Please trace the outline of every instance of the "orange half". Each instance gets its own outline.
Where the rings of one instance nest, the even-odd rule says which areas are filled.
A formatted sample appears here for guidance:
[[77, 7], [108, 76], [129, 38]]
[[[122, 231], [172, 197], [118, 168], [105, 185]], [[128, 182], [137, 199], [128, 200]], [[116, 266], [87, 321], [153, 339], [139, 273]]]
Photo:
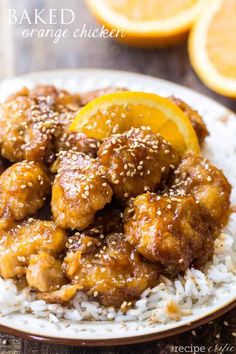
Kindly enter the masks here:
[[229, 97], [236, 98], [236, 20], [236, 0], [209, 0], [209, 5], [207, 9], [199, 19], [190, 34], [189, 43], [189, 54], [192, 65], [198, 75], [207, 86], [218, 93]]
[[183, 39], [202, 10], [208, 0], [85, 0], [97, 20], [114, 34], [119, 34], [116, 38], [124, 43], [143, 47], [158, 46], [162, 46], [177, 43]]

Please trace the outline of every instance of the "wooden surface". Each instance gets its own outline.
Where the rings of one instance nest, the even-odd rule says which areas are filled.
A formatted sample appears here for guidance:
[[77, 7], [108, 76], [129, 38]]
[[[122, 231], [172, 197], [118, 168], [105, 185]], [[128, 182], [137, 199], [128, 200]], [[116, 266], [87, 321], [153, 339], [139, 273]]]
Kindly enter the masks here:
[[[70, 67], [83, 67], [102, 68], [124, 70], [146, 74], [165, 79], [191, 88], [213, 98], [222, 103], [236, 112], [236, 101], [221, 97], [208, 90], [199, 80], [191, 69], [187, 54], [186, 43], [174, 48], [164, 49], [142, 50], [120, 46], [112, 40], [87, 38], [77, 39], [68, 38], [57, 44], [53, 44], [51, 39], [23, 39], [20, 34], [24, 26], [14, 25], [8, 27], [6, 23], [1, 31], [6, 44], [3, 48], [3, 38], [1, 38], [1, 50], [5, 53], [0, 55], [0, 77], [3, 78], [12, 75], [26, 73], [33, 71]], [[78, 348], [49, 345], [24, 340], [2, 334], [0, 336], [0, 353], [45, 354], [51, 353], [56, 354], [77, 353], [81, 354], [98, 353], [104, 354], [117, 353], [146, 353], [157, 353], [164, 354], [173, 353], [173, 346], [187, 346], [191, 345], [205, 346], [205, 352], [221, 353], [220, 346], [227, 344], [235, 347], [232, 351], [222, 351], [226, 353], [236, 353], [236, 337], [232, 335], [236, 330], [236, 310], [233, 310], [221, 318], [196, 330], [196, 332], [190, 332], [167, 339], [144, 344], [134, 345], [125, 347], [107, 348], [100, 349], [96, 348]], [[77, 18], [76, 22], [72, 27], [80, 27], [84, 24], [93, 28], [98, 26], [87, 10], [82, 0], [37, 0], [33, 1], [29, 0], [0, 0], [0, 14], [5, 7], [16, 8], [18, 12], [26, 8], [30, 14], [34, 8], [69, 8], [75, 11]], [[186, 347], [186, 351], [193, 354], [195, 349]]]

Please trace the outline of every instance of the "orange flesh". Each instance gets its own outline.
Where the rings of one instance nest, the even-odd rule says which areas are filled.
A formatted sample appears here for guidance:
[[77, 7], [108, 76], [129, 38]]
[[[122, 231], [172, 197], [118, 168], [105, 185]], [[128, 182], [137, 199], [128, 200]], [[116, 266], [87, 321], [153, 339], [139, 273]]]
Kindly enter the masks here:
[[[98, 110], [95, 114], [90, 116], [90, 118], [86, 123], [82, 125], [78, 131], [81, 131], [90, 137], [92, 136], [100, 140], [113, 134], [127, 132], [131, 127], [138, 128], [142, 126], [149, 126], [154, 133], [161, 134], [165, 139], [171, 143], [180, 154], [186, 149], [186, 144], [184, 138], [177, 125], [172, 121], [167, 119], [163, 112], [155, 107], [156, 108], [148, 107], [143, 104], [127, 104], [126, 106], [122, 105], [112, 105], [107, 108], [105, 112]], [[72, 127], [72, 130], [77, 130]]]
[[188, 117], [174, 104], [169, 100], [154, 94], [141, 92], [116, 92], [118, 93], [108, 94], [97, 98], [82, 108], [72, 122], [70, 127], [70, 131], [83, 133], [90, 137], [102, 140], [114, 134], [121, 133], [128, 131], [131, 127], [135, 128], [139, 128], [143, 126], [150, 127], [153, 132], [161, 134], [174, 148], [181, 155], [188, 151], [194, 151], [198, 154], [200, 150], [196, 134]]
[[235, 38], [236, 28], [236, 0], [224, 0], [221, 7], [214, 16], [209, 28], [207, 36], [207, 49], [208, 55], [210, 60], [216, 68], [219, 73], [227, 77], [234, 79], [236, 79], [236, 42]]
[[136, 20], [146, 21], [153, 20], [163, 20], [170, 17], [174, 16], [182, 12], [187, 10], [197, 3], [199, 1], [195, 0], [145, 0], [105, 0], [105, 3], [119, 14], [129, 19]]

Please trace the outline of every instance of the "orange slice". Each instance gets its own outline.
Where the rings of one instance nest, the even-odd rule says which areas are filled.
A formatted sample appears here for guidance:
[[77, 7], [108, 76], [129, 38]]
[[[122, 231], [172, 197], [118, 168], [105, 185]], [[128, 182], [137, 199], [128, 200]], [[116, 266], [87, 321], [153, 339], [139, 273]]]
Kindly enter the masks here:
[[182, 110], [166, 98], [161, 97], [155, 94], [140, 92], [117, 92], [99, 97], [89, 103], [80, 110], [70, 126], [70, 130], [74, 132], [84, 132], [88, 137], [92, 137], [101, 140], [108, 137], [112, 134], [117, 133], [121, 133], [128, 130], [132, 127], [138, 127], [147, 126], [151, 128], [153, 132], [161, 134], [181, 155], [188, 151], [194, 151], [198, 153], [200, 151], [198, 141], [194, 130], [189, 120]]
[[142, 47], [159, 46], [175, 44], [183, 39], [197, 17], [201, 12], [207, 0], [95, 0], [86, 0], [89, 7], [99, 22], [113, 33], [118, 35], [117, 39], [125, 43]]
[[197, 22], [190, 35], [189, 42], [189, 54], [192, 65], [198, 75], [207, 86], [218, 93], [226, 96], [236, 98], [236, 42], [235, 38], [236, 28], [236, 0], [214, 0], [209, 2], [207, 10]]

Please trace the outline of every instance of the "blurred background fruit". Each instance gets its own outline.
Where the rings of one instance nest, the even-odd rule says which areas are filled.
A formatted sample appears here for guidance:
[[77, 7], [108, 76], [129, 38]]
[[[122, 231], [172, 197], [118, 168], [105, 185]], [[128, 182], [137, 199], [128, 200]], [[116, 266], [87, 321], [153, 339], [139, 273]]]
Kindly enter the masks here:
[[189, 40], [189, 54], [192, 65], [203, 82], [210, 88], [220, 94], [227, 96], [236, 98], [236, 0], [215, 0], [212, 1], [196, 23], [191, 32]]
[[85, 0], [89, 7], [99, 22], [104, 25], [110, 30], [123, 30], [126, 35], [118, 37], [118, 40], [126, 44], [144, 47], [163, 46], [172, 44], [176, 44], [183, 40], [193, 23], [202, 11], [206, 2], [206, 0], [129, 0]]
[[236, 0], [145, 0], [85, 0], [97, 20], [104, 26], [111, 31], [118, 31], [119, 35], [117, 39], [121, 42], [130, 45], [140, 47], [159, 47], [173, 45], [177, 45], [185, 39], [190, 31], [189, 48], [189, 53], [191, 62], [194, 69], [201, 79], [209, 88], [222, 95], [230, 97], [236, 97], [236, 42], [234, 34], [236, 33]]

